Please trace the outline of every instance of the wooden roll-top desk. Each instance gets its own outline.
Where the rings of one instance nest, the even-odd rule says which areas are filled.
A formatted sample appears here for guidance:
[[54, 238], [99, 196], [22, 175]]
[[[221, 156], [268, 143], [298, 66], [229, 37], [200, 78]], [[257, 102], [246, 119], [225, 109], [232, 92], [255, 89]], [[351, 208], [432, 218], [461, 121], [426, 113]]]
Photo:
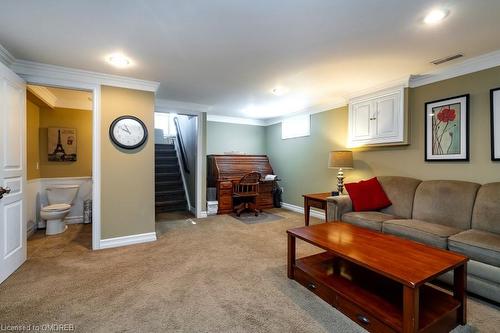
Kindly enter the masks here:
[[266, 209], [273, 208], [273, 189], [275, 185], [275, 181], [268, 181], [262, 180], [267, 175], [273, 175], [274, 173], [267, 155], [207, 155], [207, 175], [208, 173], [207, 183], [208, 187], [215, 187], [216, 189], [218, 204], [218, 214], [222, 214], [231, 213], [233, 209], [233, 201], [232, 197], [233, 183], [238, 181], [245, 175], [251, 172], [255, 171], [260, 173], [262, 178], [259, 187], [259, 193], [257, 200], [260, 209]]

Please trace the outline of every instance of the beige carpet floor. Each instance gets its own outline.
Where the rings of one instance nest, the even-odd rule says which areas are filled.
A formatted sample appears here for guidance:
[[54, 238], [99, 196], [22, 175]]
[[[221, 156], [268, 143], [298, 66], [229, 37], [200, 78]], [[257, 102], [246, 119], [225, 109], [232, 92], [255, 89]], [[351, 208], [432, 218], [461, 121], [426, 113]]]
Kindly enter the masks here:
[[[364, 330], [301, 286], [286, 278], [286, 229], [302, 225], [304, 216], [275, 208], [272, 213], [286, 217], [278, 221], [247, 225], [229, 216], [218, 216], [200, 220], [191, 219], [186, 215], [175, 221], [157, 222], [158, 242], [98, 251], [90, 251], [91, 230], [89, 225], [72, 225], [64, 235], [47, 237], [39, 233], [29, 241], [29, 260], [0, 286], [0, 325], [13, 325], [72, 324], [78, 332], [364, 332]], [[500, 332], [500, 309], [490, 304], [471, 298], [468, 304], [469, 326], [456, 328], [453, 332]], [[317, 250], [299, 241], [299, 255], [311, 254]]]

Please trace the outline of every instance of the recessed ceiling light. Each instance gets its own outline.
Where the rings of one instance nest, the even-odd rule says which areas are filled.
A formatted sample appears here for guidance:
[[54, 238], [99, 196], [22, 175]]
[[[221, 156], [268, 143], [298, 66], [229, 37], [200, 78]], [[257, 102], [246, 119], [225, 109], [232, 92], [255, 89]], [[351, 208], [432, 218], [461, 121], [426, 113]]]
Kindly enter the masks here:
[[285, 95], [288, 91], [288, 89], [284, 87], [280, 86], [278, 86], [272, 89], [272, 93], [277, 96], [281, 96]]
[[106, 61], [115, 67], [120, 68], [124, 68], [128, 67], [132, 65], [132, 62], [128, 57], [121, 53], [114, 53], [106, 57]]
[[427, 14], [424, 19], [424, 23], [429, 25], [433, 25], [441, 22], [448, 14], [448, 12], [442, 9], [434, 9]]

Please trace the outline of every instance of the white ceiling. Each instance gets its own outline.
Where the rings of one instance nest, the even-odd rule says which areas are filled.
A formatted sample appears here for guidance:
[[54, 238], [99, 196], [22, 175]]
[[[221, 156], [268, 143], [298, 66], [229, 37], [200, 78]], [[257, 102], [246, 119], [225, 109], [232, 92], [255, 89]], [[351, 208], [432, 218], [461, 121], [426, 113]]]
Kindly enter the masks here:
[[[33, 0], [2, 0], [0, 7], [0, 43], [19, 59], [133, 77], [161, 82], [158, 98], [208, 105], [210, 113], [237, 117], [266, 118], [308, 107], [333, 105], [344, 101], [351, 93], [412, 74], [420, 74], [436, 68], [429, 61], [460, 52], [465, 53], [465, 59], [500, 49], [500, 19], [500, 0], [420, 0], [416, 1], [382, 0], [194, 0], [187, 1], [167, 0], [89, 0], [85, 1]], [[121, 50], [131, 57], [136, 64], [124, 71], [113, 68], [104, 61], [105, 55]], [[436, 5], [450, 10], [449, 17], [438, 26], [424, 26], [422, 17]], [[276, 85], [286, 86], [290, 92], [279, 98], [270, 93]]]

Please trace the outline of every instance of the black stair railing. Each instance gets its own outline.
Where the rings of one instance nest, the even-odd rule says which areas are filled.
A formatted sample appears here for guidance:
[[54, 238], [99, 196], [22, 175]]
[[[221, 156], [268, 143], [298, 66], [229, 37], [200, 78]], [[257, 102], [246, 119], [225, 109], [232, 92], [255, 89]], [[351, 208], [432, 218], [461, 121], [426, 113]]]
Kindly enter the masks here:
[[177, 117], [174, 118], [174, 122], [176, 129], [176, 133], [179, 150], [181, 157], [182, 166], [184, 171], [188, 174], [190, 173], [189, 167], [188, 164], [188, 160], [186, 152], [186, 150], [182, 135], [178, 119]]

